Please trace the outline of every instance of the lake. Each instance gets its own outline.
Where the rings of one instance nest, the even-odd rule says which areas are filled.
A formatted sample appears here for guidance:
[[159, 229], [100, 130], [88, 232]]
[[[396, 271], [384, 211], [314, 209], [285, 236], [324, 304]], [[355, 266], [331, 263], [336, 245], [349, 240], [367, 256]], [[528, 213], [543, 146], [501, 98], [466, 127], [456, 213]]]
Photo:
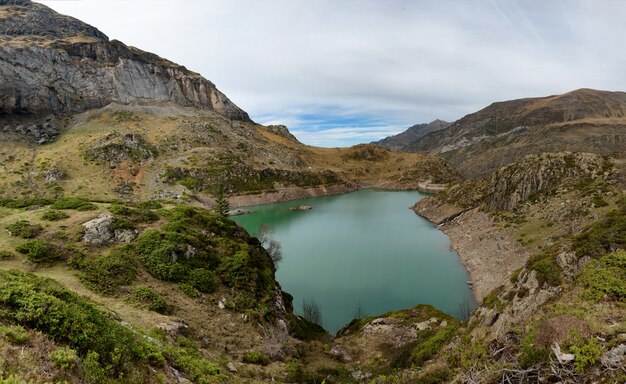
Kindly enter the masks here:
[[[276, 276], [283, 289], [294, 297], [294, 310], [301, 315], [303, 300], [313, 300], [320, 306], [323, 326], [333, 333], [353, 319], [359, 308], [366, 315], [375, 315], [420, 304], [430, 304], [451, 315], [460, 317], [464, 302], [473, 308], [477, 305], [467, 284], [468, 275], [457, 254], [451, 251], [449, 238], [431, 223], [415, 214], [409, 207], [426, 195], [416, 191], [395, 191], [361, 190], [352, 193], [249, 207], [255, 213], [230, 217], [255, 236], [263, 223], [272, 229], [271, 237], [282, 245], [283, 260], [279, 264]], [[307, 211], [294, 211], [289, 208], [307, 204], [313, 208]]]

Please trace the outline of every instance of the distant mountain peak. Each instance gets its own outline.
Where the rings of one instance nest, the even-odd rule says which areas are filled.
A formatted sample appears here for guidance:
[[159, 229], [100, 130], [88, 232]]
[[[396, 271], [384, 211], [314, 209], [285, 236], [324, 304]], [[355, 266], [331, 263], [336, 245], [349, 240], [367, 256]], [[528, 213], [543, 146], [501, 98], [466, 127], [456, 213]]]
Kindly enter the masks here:
[[406, 145], [415, 141], [431, 132], [434, 132], [448, 127], [451, 124], [441, 119], [435, 119], [429, 123], [417, 124], [413, 125], [403, 132], [372, 143], [392, 150], [403, 151]]

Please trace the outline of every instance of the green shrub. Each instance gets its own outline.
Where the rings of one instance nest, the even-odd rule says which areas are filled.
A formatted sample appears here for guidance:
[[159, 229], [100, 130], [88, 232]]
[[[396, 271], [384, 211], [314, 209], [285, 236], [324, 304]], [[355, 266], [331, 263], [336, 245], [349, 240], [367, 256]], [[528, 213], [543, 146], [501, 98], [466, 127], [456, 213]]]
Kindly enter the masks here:
[[57, 221], [65, 219], [70, 217], [69, 215], [64, 212], [58, 210], [52, 209], [47, 209], [42, 216], [43, 221], [44, 220], [51, 221]]
[[129, 254], [127, 247], [123, 247], [112, 249], [108, 255], [102, 255], [88, 259], [84, 259], [78, 263], [78, 268], [83, 272], [80, 276], [81, 281], [88, 287], [96, 292], [107, 295], [113, 294], [118, 286], [127, 285], [133, 282], [136, 276], [137, 272], [135, 264]]
[[585, 268], [579, 277], [579, 280], [585, 289], [583, 297], [590, 300], [597, 301], [604, 300], [626, 302], [626, 252], [619, 251], [607, 255], [598, 260], [592, 260]]
[[1, 251], [0, 252], [0, 260], [9, 260], [14, 258], [15, 256], [12, 252], [3, 250]]
[[17, 344], [19, 345], [27, 343], [30, 339], [30, 335], [24, 327], [17, 325], [10, 326], [0, 325], [0, 335], [1, 335], [13, 344]]
[[536, 276], [540, 286], [546, 283], [551, 286], [558, 286], [562, 283], [561, 273], [560, 269], [556, 263], [555, 259], [551, 257], [542, 258], [533, 260], [531, 258], [531, 268], [536, 271]]
[[192, 298], [198, 298], [200, 295], [198, 291], [193, 285], [186, 283], [182, 283], [178, 285], [184, 293], [189, 297]]
[[522, 341], [520, 349], [521, 355], [520, 353], [519, 361], [523, 368], [527, 368], [535, 365], [543, 363], [549, 360], [550, 352], [549, 350], [538, 346], [535, 343], [536, 336], [538, 328], [534, 326], [531, 330]]
[[221, 372], [220, 368], [215, 364], [206, 361], [194, 345], [186, 344], [184, 347], [180, 348], [173, 347], [168, 345], [165, 349], [165, 353], [168, 361], [173, 367], [187, 373], [192, 381], [198, 384], [207, 384], [216, 382]]
[[156, 213], [148, 209], [144, 208], [133, 208], [128, 206], [117, 204], [112, 204], [109, 208], [110, 212], [120, 216], [123, 216], [134, 223], [150, 223], [159, 220], [160, 216]]
[[49, 356], [56, 366], [62, 369], [67, 370], [71, 369], [77, 364], [78, 358], [76, 351], [68, 347], [63, 347], [49, 353]]
[[598, 343], [598, 341], [594, 338], [590, 338], [587, 343], [581, 346], [574, 346], [570, 347], [571, 352], [575, 355], [574, 364], [576, 372], [582, 372], [588, 367], [593, 365], [598, 362], [603, 351], [602, 347]]
[[619, 208], [609, 213], [605, 218], [574, 238], [573, 247], [578, 257], [588, 256], [593, 257], [599, 257], [618, 249], [622, 249], [626, 248], [626, 203], [621, 202]]
[[37, 240], [30, 240], [25, 243], [16, 247], [16, 251], [25, 255], [28, 260], [33, 263], [37, 263], [52, 262], [59, 260], [61, 256], [59, 252], [53, 245]]
[[154, 200], [147, 200], [149, 201], [145, 201], [138, 203], [137, 202], [137, 207], [141, 209], [161, 209], [163, 205], [159, 202]]
[[93, 204], [81, 198], [73, 197], [66, 197], [58, 200], [51, 206], [52, 209], [63, 210], [67, 209], [86, 210], [91, 210], [97, 208]]
[[116, 230], [132, 230], [136, 229], [136, 224], [128, 219], [124, 217], [116, 216], [113, 221], [111, 225], [111, 230], [115, 231]]
[[202, 268], [192, 269], [187, 280], [187, 282], [200, 291], [206, 293], [210, 293], [214, 291], [216, 287], [216, 281], [214, 273], [208, 270]]
[[244, 355], [242, 360], [244, 363], [251, 364], [255, 364], [265, 366], [269, 364], [269, 358], [264, 354], [260, 352], [249, 352]]
[[455, 324], [448, 324], [446, 327], [435, 332], [433, 336], [429, 337], [424, 341], [419, 343], [412, 352], [410, 360], [414, 365], [420, 366], [435, 355], [444, 345], [446, 343], [455, 335], [457, 327]]
[[20, 237], [26, 239], [30, 239], [35, 237], [41, 233], [43, 229], [40, 225], [35, 224], [31, 224], [25, 220], [20, 220], [12, 224], [6, 226], [6, 228], [9, 232], [11, 236]]
[[602, 197], [602, 196], [598, 194], [594, 194], [592, 197], [591, 202], [597, 207], [605, 207], [609, 205]]
[[82, 358], [87, 372], [94, 372], [94, 377], [105, 378], [107, 382], [117, 379], [121, 380], [128, 373], [131, 366], [135, 369], [148, 369], [145, 363], [162, 364], [163, 358], [153, 346], [145, 342], [140, 336], [97, 308], [86, 299], [71, 292], [53, 280], [18, 271], [0, 271], [0, 305], [3, 309], [2, 315], [5, 320], [42, 332], [57, 343], [61, 343], [75, 350], [78, 356]]
[[26, 208], [36, 206], [44, 206], [48, 205], [52, 203], [52, 199], [42, 198], [32, 198], [28, 199], [17, 200], [5, 199], [0, 199], [0, 206], [4, 206], [4, 207], [17, 209], [20, 208]]
[[163, 296], [149, 287], [145, 286], [138, 286], [132, 288], [129, 295], [125, 300], [127, 303], [159, 313], [164, 314], [169, 311], [169, 307]]

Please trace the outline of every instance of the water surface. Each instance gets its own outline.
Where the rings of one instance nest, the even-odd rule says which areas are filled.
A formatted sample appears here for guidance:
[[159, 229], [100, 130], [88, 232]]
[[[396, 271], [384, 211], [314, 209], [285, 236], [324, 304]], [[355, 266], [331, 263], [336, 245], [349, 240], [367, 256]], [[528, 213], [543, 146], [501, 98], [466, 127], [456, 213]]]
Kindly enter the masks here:
[[[371, 190], [363, 190], [343, 195], [321, 197], [250, 207], [256, 212], [232, 218], [255, 236], [261, 224], [269, 225], [272, 230], [272, 238], [280, 242], [284, 258], [279, 264], [276, 276], [283, 289], [294, 296], [294, 310], [300, 314], [303, 300], [315, 300], [321, 309], [323, 326], [332, 333], [353, 319], [358, 307], [367, 315], [381, 314], [387, 311], [407, 308], [420, 303], [431, 304], [443, 311], [457, 317], [461, 315], [461, 305], [469, 303], [473, 308], [475, 303], [467, 284], [468, 276], [457, 255], [449, 249], [449, 238], [428, 221], [416, 215], [409, 207], [425, 195], [415, 191], [398, 192]], [[288, 209], [303, 204], [313, 206], [310, 211], [293, 211]]]

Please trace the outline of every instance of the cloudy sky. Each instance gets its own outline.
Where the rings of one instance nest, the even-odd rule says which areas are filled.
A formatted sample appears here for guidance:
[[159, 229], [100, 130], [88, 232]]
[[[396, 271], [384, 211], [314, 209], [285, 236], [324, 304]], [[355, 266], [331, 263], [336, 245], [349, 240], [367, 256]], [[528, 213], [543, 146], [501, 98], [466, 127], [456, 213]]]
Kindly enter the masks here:
[[430, 1], [300, 0], [48, 0], [41, 2], [62, 13], [71, 15], [97, 27], [111, 38], [156, 53], [202, 74], [260, 123], [285, 124], [303, 143], [325, 146], [339, 146], [375, 140], [401, 131], [411, 125], [441, 119], [452, 121], [500, 100], [562, 93], [582, 87], [626, 91], [626, 1], [437, 0]]

